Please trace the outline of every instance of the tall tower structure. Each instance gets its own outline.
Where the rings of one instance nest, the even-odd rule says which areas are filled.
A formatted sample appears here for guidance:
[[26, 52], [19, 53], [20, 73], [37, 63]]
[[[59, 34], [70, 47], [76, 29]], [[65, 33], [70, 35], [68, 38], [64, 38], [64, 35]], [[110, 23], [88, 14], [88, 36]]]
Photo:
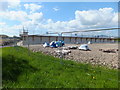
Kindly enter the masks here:
[[[19, 36], [20, 36], [23, 42], [23, 46], [25, 43], [29, 43], [28, 42], [28, 30], [25, 30], [23, 26], [23, 30], [24, 31], [20, 32]], [[27, 41], [27, 42], [26, 42], [26, 41]]]
[[23, 26], [23, 30], [24, 31], [20, 32], [20, 35], [21, 37], [28, 36], [28, 30], [25, 30]]

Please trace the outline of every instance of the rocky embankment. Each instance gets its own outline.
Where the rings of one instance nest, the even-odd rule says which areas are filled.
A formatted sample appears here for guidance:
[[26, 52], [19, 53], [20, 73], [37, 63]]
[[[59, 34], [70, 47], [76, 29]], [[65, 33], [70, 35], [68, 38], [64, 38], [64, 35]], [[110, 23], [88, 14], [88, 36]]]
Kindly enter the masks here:
[[[112, 68], [116, 68], [114, 69], [120, 68], [120, 67], [117, 66], [119, 66], [118, 57], [118, 45], [116, 44], [90, 44], [89, 47], [92, 50], [90, 51], [82, 51], [78, 49], [69, 49], [70, 52], [68, 53], [63, 54], [62, 57], [66, 59], [67, 60], [73, 60], [79, 62], [86, 63], [90, 63], [94, 65], [97, 65], [95, 64], [102, 66], [100, 65], [105, 66]], [[49, 55], [53, 55], [54, 57], [58, 57], [60, 58], [61, 56], [59, 52], [60, 49], [61, 51], [61, 48], [53, 48], [47, 47], [45, 48], [41, 45], [30, 45], [30, 49], [34, 52], [41, 52]], [[70, 43], [69, 45], [65, 45], [65, 47], [70, 46]], [[81, 46], [79, 45], [73, 45], [76, 46]]]

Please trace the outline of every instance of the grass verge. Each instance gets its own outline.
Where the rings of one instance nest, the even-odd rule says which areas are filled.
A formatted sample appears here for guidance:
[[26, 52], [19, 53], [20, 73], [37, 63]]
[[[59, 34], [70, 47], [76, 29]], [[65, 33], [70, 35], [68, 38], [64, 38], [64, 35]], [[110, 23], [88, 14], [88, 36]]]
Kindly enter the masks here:
[[29, 51], [25, 48], [21, 47], [7, 47], [3, 48], [0, 48], [1, 49], [2, 49], [2, 58], [2, 66], [3, 81], [2, 79], [3, 84], [3, 88], [118, 88], [118, 71], [116, 70], [106, 68], [102, 67], [93, 66], [89, 64], [84, 64], [78, 63], [68, 60], [60, 60], [59, 58], [55, 58], [52, 56], [46, 55], [39, 52], [40, 53], [34, 53], [30, 51], [30, 53], [27, 52]]

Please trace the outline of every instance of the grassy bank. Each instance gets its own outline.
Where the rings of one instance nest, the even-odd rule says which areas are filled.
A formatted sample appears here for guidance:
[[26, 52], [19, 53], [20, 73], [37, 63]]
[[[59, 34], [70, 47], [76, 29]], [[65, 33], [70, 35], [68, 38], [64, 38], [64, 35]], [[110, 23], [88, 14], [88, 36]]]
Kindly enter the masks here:
[[78, 64], [72, 61], [64, 60], [60, 63], [60, 59], [52, 57], [52, 56], [45, 55], [41, 53], [34, 53], [32, 52], [28, 53], [28, 51], [26, 48], [18, 47], [6, 47], [2, 49], [3, 70], [3, 87], [6, 88], [117, 88], [118, 86], [118, 75], [117, 70], [113, 70], [105, 68], [99, 67], [94, 67], [88, 64]]

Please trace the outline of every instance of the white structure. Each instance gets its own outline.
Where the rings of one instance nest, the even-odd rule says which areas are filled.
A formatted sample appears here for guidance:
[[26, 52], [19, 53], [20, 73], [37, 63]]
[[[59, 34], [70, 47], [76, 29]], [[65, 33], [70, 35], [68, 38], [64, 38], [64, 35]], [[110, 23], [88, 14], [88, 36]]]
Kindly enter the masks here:
[[84, 51], [90, 50], [87, 44], [82, 44], [79, 48], [79, 50], [86, 50]]
[[[88, 42], [89, 41], [93, 43], [117, 43], [116, 38], [104, 38], [90, 37], [74, 37], [66, 36], [62, 36], [61, 39], [62, 40], [66, 43], [64, 44], [76, 44], [77, 42], [83, 44], [87, 44]], [[20, 36], [25, 38], [23, 38], [23, 44], [25, 45], [29, 43], [30, 44], [42, 44], [46, 42], [49, 43], [52, 41], [57, 41], [58, 39], [59, 41], [58, 36], [47, 36], [33, 35], [24, 35], [26, 36], [22, 35]]]

